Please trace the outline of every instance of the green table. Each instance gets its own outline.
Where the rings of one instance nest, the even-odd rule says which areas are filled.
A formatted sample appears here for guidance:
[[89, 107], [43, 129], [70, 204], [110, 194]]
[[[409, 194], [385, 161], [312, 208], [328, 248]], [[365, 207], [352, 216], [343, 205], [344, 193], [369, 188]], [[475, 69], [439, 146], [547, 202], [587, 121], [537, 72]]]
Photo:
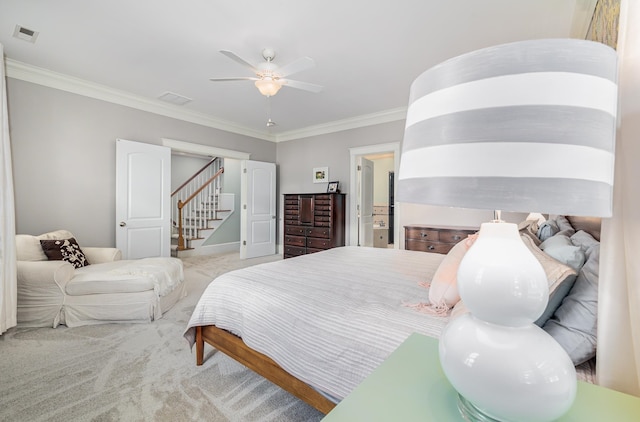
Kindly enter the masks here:
[[[347, 397], [324, 418], [322, 422], [393, 421], [435, 421], [439, 422], [454, 421], [464, 422], [457, 408], [457, 394], [446, 378], [439, 363], [438, 340], [419, 334], [412, 334], [399, 348]], [[579, 381], [576, 400], [568, 413], [558, 420], [562, 422], [636, 422], [640, 421], [640, 398], [632, 396], [587, 383]]]

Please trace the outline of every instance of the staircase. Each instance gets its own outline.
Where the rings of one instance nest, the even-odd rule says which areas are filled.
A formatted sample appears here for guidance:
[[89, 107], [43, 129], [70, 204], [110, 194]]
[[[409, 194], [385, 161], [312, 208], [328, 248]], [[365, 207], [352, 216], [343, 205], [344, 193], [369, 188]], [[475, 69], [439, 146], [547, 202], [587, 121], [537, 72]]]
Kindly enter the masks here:
[[222, 193], [222, 186], [224, 169], [222, 159], [214, 158], [197, 172], [172, 193], [172, 256], [181, 257], [198, 254], [198, 250], [228, 218], [234, 211], [234, 193]]

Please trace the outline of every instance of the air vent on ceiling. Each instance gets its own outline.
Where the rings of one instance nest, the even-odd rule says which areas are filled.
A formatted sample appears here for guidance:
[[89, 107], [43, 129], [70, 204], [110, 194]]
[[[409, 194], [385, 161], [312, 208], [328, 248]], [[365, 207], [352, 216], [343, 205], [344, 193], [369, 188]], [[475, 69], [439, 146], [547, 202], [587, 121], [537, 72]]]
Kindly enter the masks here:
[[23, 40], [28, 42], [35, 43], [36, 40], [39, 34], [39, 32], [29, 29], [19, 25], [16, 25], [14, 30], [13, 37]]
[[183, 105], [187, 103], [192, 101], [192, 99], [170, 92], [169, 93], [168, 91], [158, 97], [160, 100], [168, 102], [174, 104], [179, 105]]

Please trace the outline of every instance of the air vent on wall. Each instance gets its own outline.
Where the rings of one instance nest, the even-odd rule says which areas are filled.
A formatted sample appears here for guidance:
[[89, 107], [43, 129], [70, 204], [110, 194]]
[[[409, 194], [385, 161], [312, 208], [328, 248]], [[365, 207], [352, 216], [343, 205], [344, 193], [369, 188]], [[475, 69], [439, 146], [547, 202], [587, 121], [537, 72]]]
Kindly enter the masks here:
[[23, 40], [28, 42], [35, 43], [36, 40], [39, 34], [39, 32], [29, 29], [19, 25], [16, 25], [14, 30], [13, 37]]
[[183, 105], [187, 103], [192, 101], [192, 99], [170, 92], [169, 93], [168, 91], [158, 97], [160, 100], [168, 102], [174, 104], [179, 105]]

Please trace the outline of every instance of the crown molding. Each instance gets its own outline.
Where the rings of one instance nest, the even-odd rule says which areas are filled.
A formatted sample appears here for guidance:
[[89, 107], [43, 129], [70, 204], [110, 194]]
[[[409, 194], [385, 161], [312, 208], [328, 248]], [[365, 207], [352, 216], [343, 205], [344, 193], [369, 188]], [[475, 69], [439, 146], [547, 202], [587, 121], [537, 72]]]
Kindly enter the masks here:
[[78, 78], [48, 70], [11, 59], [5, 58], [7, 77], [73, 93], [80, 95], [105, 101], [168, 117], [234, 133], [274, 142], [276, 140], [274, 136], [262, 132], [256, 131], [200, 113], [154, 99], [147, 98]]
[[300, 139], [320, 135], [332, 133], [369, 126], [395, 121], [405, 120], [407, 115], [407, 107], [401, 107], [384, 111], [326, 123], [320, 125], [310, 126], [306, 128], [286, 132], [276, 135], [276, 142], [281, 142]]
[[116, 104], [229, 132], [273, 142], [283, 142], [341, 131], [406, 119], [407, 107], [403, 107], [331, 122], [276, 134], [257, 131], [226, 121], [214, 118], [208, 115], [190, 110], [158, 100], [136, 95], [75, 77], [55, 72], [8, 58], [5, 59], [7, 77], [24, 81]]

